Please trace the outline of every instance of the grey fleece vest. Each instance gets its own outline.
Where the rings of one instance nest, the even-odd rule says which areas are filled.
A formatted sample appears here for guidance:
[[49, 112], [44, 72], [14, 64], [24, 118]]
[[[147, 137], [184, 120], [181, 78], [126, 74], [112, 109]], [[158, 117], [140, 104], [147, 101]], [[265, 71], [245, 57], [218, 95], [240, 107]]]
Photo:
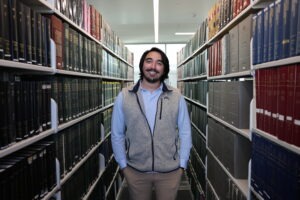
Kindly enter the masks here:
[[160, 172], [168, 172], [179, 168], [179, 142], [177, 120], [180, 98], [181, 95], [178, 90], [167, 85], [163, 84], [163, 91], [157, 102], [157, 109], [153, 134], [151, 134], [151, 130], [146, 118], [143, 101], [139, 88], [139, 82], [133, 87], [123, 89], [123, 108], [126, 127], [127, 160], [128, 165], [140, 171], [147, 172], [151, 171]]

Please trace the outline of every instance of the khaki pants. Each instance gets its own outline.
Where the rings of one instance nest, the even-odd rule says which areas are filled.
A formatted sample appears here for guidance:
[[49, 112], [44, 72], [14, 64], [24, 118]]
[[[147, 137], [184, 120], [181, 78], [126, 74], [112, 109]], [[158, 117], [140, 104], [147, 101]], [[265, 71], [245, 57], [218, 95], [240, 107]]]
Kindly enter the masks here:
[[179, 187], [183, 172], [182, 168], [168, 173], [144, 173], [137, 171], [130, 167], [126, 167], [123, 171], [126, 180], [128, 185], [129, 190], [130, 200], [152, 200], [152, 189], [154, 188], [156, 196], [156, 200], [175, 200], [177, 195], [177, 191]]

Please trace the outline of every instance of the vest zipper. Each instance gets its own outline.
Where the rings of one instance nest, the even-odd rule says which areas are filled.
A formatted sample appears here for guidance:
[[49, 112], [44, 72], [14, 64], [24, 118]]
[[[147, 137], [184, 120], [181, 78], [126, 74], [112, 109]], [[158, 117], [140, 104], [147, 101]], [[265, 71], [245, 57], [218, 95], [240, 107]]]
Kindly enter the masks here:
[[161, 98], [161, 104], [160, 111], [160, 115], [159, 119], [161, 120], [162, 114], [163, 102], [163, 98]]
[[[148, 125], [149, 131], [151, 136], [151, 140], [152, 154], [152, 171], [154, 171], [154, 149], [153, 134], [155, 133], [152, 134], [151, 128], [148, 121], [146, 116], [142, 109], [139, 99], [137, 93], [136, 95], [137, 101], [140, 109]], [[154, 123], [154, 127], [153, 131], [155, 129], [155, 125]]]

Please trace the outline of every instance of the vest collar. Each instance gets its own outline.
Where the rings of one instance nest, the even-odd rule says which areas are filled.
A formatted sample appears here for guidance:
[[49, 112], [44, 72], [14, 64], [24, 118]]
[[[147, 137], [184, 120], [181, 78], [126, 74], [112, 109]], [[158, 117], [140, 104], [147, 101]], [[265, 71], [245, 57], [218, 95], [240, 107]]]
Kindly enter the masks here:
[[[134, 86], [131, 90], [128, 91], [131, 92], [137, 93], [138, 90], [140, 86], [140, 81], [142, 80], [139, 80]], [[165, 92], [170, 92], [173, 90], [171, 89], [163, 82], [162, 83], [162, 91]]]

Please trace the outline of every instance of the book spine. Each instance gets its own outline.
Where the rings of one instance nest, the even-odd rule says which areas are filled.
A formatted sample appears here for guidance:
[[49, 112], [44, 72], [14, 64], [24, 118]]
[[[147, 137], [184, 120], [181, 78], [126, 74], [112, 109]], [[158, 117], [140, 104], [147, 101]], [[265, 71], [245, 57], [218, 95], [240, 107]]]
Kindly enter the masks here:
[[283, 0], [276, 0], [275, 5], [275, 17], [274, 36], [274, 60], [277, 60], [282, 58], [282, 45], [283, 31], [282, 33], [283, 27], [283, 6]]
[[36, 16], [36, 11], [34, 9], [30, 9], [31, 15], [31, 34], [32, 44], [31, 42], [32, 50], [31, 52], [32, 56], [32, 62], [33, 64], [37, 64], [37, 35]]
[[[31, 8], [28, 6], [24, 5], [24, 15], [26, 23], [25, 24], [25, 33], [26, 41], [25, 39], [26, 55], [26, 62], [30, 64], [32, 63], [32, 35], [31, 30], [32, 32], [31, 17]], [[24, 32], [23, 33], [24, 35]]]
[[17, 13], [17, 0], [9, 0], [8, 3], [9, 21], [8, 27], [9, 27], [10, 48], [11, 52], [11, 59], [14, 61], [18, 61], [19, 56], [18, 47], [18, 41], [19, 43], [18, 34], [18, 28], [17, 24], [18, 24], [17, 18], [18, 20]]
[[294, 117], [293, 123], [294, 125], [293, 135], [292, 139], [293, 143], [294, 144], [299, 147], [300, 147], [300, 111], [299, 113], [300, 107], [300, 70], [300, 64], [297, 64], [295, 68], [296, 68], [296, 74], [295, 81], [296, 79], [294, 86], [294, 95], [295, 101], [293, 117]]
[[298, 0], [291, 0], [290, 5], [290, 35], [289, 39], [290, 43], [289, 53], [289, 57], [292, 57], [296, 55], [296, 51], [297, 27], [297, 23], [299, 12], [298, 6], [299, 2]]
[[285, 58], [289, 56], [290, 48], [290, 27], [291, 17], [290, 1], [292, 0], [283, 0], [282, 9], [282, 27], [283, 29], [281, 46], [282, 50], [282, 54], [281, 58]]
[[268, 57], [267, 61], [271, 61], [274, 60], [274, 45], [275, 41], [274, 39], [275, 33], [274, 35], [275, 28], [275, 3], [271, 3], [269, 6], [269, 16], [268, 35]]
[[263, 41], [263, 55], [262, 62], [267, 62], [268, 60], [268, 59], [269, 53], [268, 55], [269, 49], [268, 50], [269, 44], [269, 30], [270, 32], [269, 28], [270, 22], [269, 23], [270, 17], [270, 10], [268, 6], [263, 10], [264, 14], [264, 19], [263, 24], [264, 30], [263, 34], [264, 32]]

